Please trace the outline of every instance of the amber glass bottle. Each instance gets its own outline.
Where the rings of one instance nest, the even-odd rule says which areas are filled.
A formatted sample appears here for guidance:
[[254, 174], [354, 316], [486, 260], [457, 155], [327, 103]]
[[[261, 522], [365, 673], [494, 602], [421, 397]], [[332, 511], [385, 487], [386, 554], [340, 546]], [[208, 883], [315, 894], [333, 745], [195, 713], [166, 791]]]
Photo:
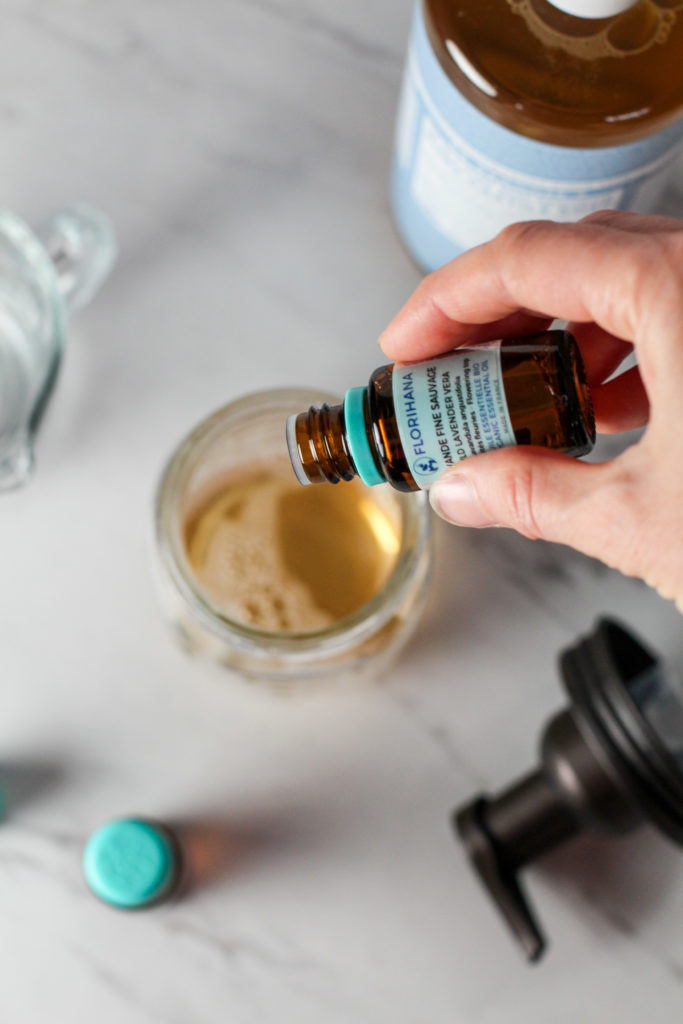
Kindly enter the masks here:
[[417, 0], [398, 114], [392, 177], [392, 206], [398, 230], [420, 267], [431, 271], [462, 251], [491, 238], [507, 224], [527, 219], [577, 220], [595, 210], [610, 208], [646, 213], [663, 212], [661, 198], [671, 180], [683, 138], [683, 0]]
[[400, 491], [427, 489], [446, 468], [471, 455], [510, 445], [537, 445], [576, 456], [590, 452], [595, 440], [595, 425], [590, 395], [578, 346], [569, 332], [556, 330], [463, 349], [422, 363], [385, 365], [374, 371], [366, 388], [350, 388], [342, 405], [314, 407], [287, 420], [287, 443], [295, 474], [301, 483], [337, 482], [358, 476], [368, 485], [387, 482]]
[[516, 132], [557, 145], [587, 147], [619, 144], [652, 134], [679, 117], [683, 109], [683, 4], [670, 0], [641, 0], [618, 14], [601, 18], [575, 17], [546, 0], [474, 0], [468, 3], [451, 0], [428, 0], [423, 6], [427, 33], [442, 68], [463, 95], [489, 117]]

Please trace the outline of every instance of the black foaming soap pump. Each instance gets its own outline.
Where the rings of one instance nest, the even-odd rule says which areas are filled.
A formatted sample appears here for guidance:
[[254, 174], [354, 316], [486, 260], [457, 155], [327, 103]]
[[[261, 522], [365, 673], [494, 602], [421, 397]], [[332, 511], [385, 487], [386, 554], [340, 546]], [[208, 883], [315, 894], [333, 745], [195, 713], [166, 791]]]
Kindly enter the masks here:
[[518, 872], [541, 855], [583, 831], [620, 835], [648, 821], [678, 843], [683, 845], [683, 693], [662, 662], [623, 626], [609, 619], [601, 619], [592, 632], [560, 655], [560, 670], [571, 705], [553, 717], [541, 736], [540, 767], [494, 797], [480, 795], [454, 813], [454, 824], [475, 870], [531, 963], [540, 959], [546, 943], [518, 879]]

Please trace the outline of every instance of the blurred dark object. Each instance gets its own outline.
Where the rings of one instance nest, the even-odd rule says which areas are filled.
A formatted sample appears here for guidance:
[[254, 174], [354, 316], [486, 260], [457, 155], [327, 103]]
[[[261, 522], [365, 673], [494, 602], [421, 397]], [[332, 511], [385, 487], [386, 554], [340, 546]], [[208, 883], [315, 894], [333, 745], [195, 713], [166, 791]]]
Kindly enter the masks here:
[[454, 824], [476, 871], [531, 963], [540, 959], [546, 942], [518, 880], [519, 869], [583, 831], [612, 835], [627, 832], [648, 821], [676, 842], [683, 844], [683, 693], [663, 663], [624, 627], [609, 619], [601, 619], [592, 632], [560, 655], [560, 670], [571, 704], [552, 718], [541, 737], [541, 766], [495, 797], [479, 795], [454, 814]]

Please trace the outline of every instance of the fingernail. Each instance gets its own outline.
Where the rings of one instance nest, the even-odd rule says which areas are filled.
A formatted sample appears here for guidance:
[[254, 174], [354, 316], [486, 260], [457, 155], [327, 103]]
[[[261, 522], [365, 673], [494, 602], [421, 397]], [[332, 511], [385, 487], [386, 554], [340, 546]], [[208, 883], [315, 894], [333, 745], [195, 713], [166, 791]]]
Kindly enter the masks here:
[[447, 521], [456, 525], [479, 528], [498, 525], [484, 511], [480, 505], [474, 485], [466, 476], [460, 474], [443, 478], [435, 483], [430, 490], [429, 494], [431, 506], [437, 514]]

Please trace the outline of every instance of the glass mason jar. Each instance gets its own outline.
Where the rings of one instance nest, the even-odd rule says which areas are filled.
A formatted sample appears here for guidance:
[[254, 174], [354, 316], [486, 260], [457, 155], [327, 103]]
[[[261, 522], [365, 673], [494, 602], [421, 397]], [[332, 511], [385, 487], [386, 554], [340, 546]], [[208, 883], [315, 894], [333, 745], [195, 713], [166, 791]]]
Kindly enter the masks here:
[[[426, 598], [431, 565], [430, 514], [425, 495], [404, 495], [382, 487], [377, 499], [370, 491], [364, 501], [379, 501], [397, 522], [397, 554], [385, 581], [367, 602], [334, 623], [308, 632], [278, 632], [245, 623], [227, 614], [198, 581], [187, 554], [187, 522], [202, 496], [211, 493], [212, 483], [226, 478], [239, 479], [269, 459], [287, 458], [284, 426], [289, 415], [312, 403], [337, 401], [337, 397], [300, 389], [255, 392], [230, 403], [200, 423], [180, 444], [167, 463], [158, 486], [155, 505], [156, 567], [162, 605], [185, 649], [215, 661], [245, 677], [287, 684], [325, 679], [348, 680], [373, 678], [380, 674], [401, 649], [416, 626]], [[293, 487], [299, 487], [292, 475]]]

